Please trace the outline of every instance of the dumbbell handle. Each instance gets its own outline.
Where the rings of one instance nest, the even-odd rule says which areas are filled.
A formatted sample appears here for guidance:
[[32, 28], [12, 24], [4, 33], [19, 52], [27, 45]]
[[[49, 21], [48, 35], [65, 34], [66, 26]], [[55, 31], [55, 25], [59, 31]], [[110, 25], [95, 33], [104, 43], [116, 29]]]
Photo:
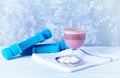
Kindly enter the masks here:
[[23, 51], [31, 46], [35, 45], [37, 43], [45, 41], [46, 39], [44, 35], [43, 36], [41, 32], [37, 34], [36, 35], [20, 43], [19, 44], [20, 47], [22, 51]]

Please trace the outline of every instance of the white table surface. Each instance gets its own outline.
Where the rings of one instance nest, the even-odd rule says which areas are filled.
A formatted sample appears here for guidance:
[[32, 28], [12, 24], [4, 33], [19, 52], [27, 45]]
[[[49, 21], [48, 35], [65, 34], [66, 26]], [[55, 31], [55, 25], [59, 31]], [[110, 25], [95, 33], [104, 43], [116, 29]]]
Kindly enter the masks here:
[[[11, 60], [8, 61], [4, 60], [2, 56], [0, 56], [0, 78], [120, 78], [120, 60], [119, 60], [109, 63], [102, 65], [89, 68], [79, 71], [71, 73], [69, 72], [64, 72], [49, 66], [44, 64], [40, 64], [34, 61], [31, 57], [32, 56], [21, 57]], [[111, 53], [113, 52], [117, 54], [118, 55], [120, 55], [120, 47], [97, 47], [94, 46], [90, 47], [86, 47], [89, 48], [95, 49], [101, 52], [105, 52], [107, 53], [111, 52]], [[0, 51], [1, 53], [1, 49], [4, 47], [0, 47]]]

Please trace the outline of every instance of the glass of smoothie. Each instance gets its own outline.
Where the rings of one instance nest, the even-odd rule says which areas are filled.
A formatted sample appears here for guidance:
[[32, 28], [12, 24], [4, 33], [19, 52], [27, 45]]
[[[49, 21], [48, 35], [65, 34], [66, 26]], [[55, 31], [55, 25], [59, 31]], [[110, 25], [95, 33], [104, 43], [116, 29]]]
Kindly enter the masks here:
[[66, 44], [66, 45], [70, 48], [72, 49], [68, 51], [70, 51], [69, 54], [62, 56], [56, 58], [57, 61], [63, 65], [71, 67], [74, 67], [79, 65], [84, 61], [82, 61], [84, 57], [84, 53], [79, 49], [77, 48], [79, 48], [84, 44], [85, 38], [85, 30], [81, 28], [66, 28], [68, 29], [64, 29], [64, 40]]
[[75, 50], [79, 48], [84, 44], [85, 38], [85, 30], [80, 28], [68, 28], [64, 30], [64, 38], [65, 42], [67, 45], [69, 47], [73, 50]]

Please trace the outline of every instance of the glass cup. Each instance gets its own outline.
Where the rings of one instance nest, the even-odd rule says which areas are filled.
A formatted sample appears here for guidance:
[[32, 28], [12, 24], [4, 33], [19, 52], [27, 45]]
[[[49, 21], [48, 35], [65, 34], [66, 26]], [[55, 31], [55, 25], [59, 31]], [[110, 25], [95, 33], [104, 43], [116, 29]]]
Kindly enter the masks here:
[[71, 52], [70, 50], [71, 53], [67, 55], [62, 56], [56, 59], [60, 59], [58, 61], [63, 64], [67, 66], [72, 66], [73, 67], [78, 65], [82, 62], [84, 55], [84, 53], [79, 49], [77, 48], [79, 48], [84, 44], [85, 38], [85, 30], [81, 28], [66, 28], [68, 29], [64, 29], [64, 40], [66, 44], [70, 49], [71, 47]]
[[69, 47], [73, 50], [75, 50], [83, 45], [83, 44], [85, 40], [85, 30], [84, 30], [80, 28], [68, 28], [64, 30], [64, 38], [65, 42], [67, 45]]

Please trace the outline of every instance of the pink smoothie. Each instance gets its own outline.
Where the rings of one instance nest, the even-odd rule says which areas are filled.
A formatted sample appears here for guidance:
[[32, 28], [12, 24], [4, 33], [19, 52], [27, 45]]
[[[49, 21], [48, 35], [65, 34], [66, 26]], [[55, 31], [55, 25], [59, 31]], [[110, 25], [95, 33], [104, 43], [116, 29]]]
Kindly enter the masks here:
[[70, 29], [65, 29], [64, 32], [64, 39], [66, 43], [68, 46], [69, 47], [73, 49], [76, 49], [82, 46], [85, 40], [85, 31], [83, 29], [73, 28], [68, 28]]

